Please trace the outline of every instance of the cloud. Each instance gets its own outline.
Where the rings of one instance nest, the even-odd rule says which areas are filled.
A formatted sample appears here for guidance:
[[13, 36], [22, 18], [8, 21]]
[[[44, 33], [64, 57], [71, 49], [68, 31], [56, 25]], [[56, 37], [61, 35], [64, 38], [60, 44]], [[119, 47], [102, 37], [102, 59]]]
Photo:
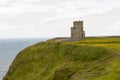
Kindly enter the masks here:
[[54, 12], [63, 14], [66, 13], [77, 13], [84, 9], [88, 11], [89, 12], [103, 12], [107, 10], [109, 10], [114, 7], [118, 7], [120, 2], [119, 0], [100, 0], [102, 1], [98, 0], [75, 0], [77, 1], [71, 0], [51, 0], [53, 1], [47, 0], [1, 0], [1, 5], [0, 10], [1, 10], [0, 14], [12, 14], [16, 15], [14, 14], [18, 15], [24, 12], [49, 12], [53, 11]]
[[[60, 30], [59, 33], [63, 33], [61, 34], [64, 35], [66, 34], [66, 30], [70, 28], [71, 27], [68, 27], [64, 30], [63, 30], [67, 25], [72, 23], [73, 20], [83, 19], [85, 22], [85, 27], [87, 32], [87, 36], [88, 34], [90, 35], [112, 34], [112, 32], [115, 33], [112, 30], [113, 27], [116, 22], [120, 21], [120, 16], [119, 18], [120, 10], [120, 0], [0, 0], [0, 25], [1, 23], [0, 29], [1, 31], [0, 36], [7, 33], [8, 32], [13, 34], [6, 34], [9, 36], [15, 36], [16, 31], [23, 34], [27, 32], [28, 33], [34, 33], [30, 35], [32, 35], [43, 34], [47, 29], [47, 32], [45, 36], [49, 36], [49, 35], [50, 33], [54, 32], [54, 34], [50, 36], [54, 36], [59, 34], [57, 33], [56, 32], [57, 28], [61, 29]], [[106, 33], [105, 29], [106, 30], [110, 30], [111, 33]], [[99, 34], [97, 32], [93, 32], [96, 30], [95, 29], [99, 29]], [[33, 31], [29, 30], [26, 29], [31, 28], [32, 30]], [[119, 27], [117, 27], [115, 28], [119, 30]], [[104, 28], [105, 30], [102, 29]], [[54, 29], [56, 30], [51, 30]], [[28, 35], [23, 35], [26, 36]]]

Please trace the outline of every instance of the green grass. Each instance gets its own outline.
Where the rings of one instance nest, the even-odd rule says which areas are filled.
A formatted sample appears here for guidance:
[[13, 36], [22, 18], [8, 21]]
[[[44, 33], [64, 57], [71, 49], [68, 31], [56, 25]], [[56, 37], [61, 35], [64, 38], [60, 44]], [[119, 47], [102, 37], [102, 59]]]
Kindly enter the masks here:
[[25, 49], [19, 53], [11, 65], [9, 70], [3, 80], [120, 80], [120, 38], [86, 38], [82, 40], [75, 42], [59, 42], [51, 41], [38, 43]]

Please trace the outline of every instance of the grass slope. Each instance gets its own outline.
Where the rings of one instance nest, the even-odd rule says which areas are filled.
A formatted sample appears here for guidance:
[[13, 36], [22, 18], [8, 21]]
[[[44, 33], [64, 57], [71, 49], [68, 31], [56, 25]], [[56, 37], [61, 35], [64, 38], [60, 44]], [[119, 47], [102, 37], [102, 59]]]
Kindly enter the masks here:
[[77, 42], [59, 42], [51, 41], [39, 43], [29, 47], [20, 52], [15, 59], [10, 67], [10, 68], [3, 80], [120, 80], [120, 38], [87, 38]]

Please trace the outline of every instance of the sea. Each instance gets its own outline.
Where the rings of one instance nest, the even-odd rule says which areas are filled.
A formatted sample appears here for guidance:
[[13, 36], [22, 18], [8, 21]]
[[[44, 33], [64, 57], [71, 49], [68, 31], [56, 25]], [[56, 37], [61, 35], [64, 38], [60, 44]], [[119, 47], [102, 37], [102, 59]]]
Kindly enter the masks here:
[[30, 39], [26, 38], [28, 39], [0, 39], [0, 80], [2, 80], [5, 75], [6, 74], [8, 70], [10, 65], [15, 58], [18, 53], [25, 48], [36, 43], [47, 40], [47, 38], [31, 38], [33, 39], [29, 38]]

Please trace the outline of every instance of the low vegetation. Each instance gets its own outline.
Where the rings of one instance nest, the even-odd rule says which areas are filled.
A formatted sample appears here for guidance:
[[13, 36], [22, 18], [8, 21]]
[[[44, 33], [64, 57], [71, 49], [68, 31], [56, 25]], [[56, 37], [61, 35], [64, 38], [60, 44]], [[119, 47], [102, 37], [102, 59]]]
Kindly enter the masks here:
[[82, 40], [75, 42], [60, 42], [50, 41], [38, 43], [25, 49], [19, 53], [13, 62], [8, 72], [4, 78], [3, 80], [120, 80], [120, 38], [86, 38]]

